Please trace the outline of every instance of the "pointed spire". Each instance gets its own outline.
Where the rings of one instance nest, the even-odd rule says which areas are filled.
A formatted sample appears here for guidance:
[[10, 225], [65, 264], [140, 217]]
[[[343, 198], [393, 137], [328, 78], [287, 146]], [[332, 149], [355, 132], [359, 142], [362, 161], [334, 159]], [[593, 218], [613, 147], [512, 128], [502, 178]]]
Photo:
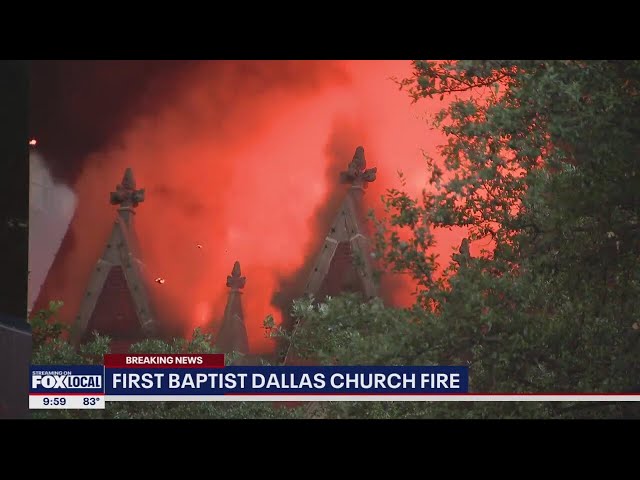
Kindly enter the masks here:
[[368, 183], [375, 181], [377, 168], [367, 169], [363, 146], [358, 146], [347, 170], [340, 174], [341, 183], [350, 183], [351, 187], [330, 228], [305, 288], [306, 293], [316, 296], [333, 295], [347, 291], [361, 291], [368, 298], [377, 296], [377, 287], [374, 280], [369, 242], [368, 225], [362, 200], [363, 190]]
[[[308, 278], [305, 288], [305, 293], [319, 299], [327, 295], [336, 295], [347, 292], [359, 291], [367, 298], [377, 297], [377, 286], [374, 275], [372, 256], [370, 249], [368, 222], [363, 201], [364, 190], [368, 184], [376, 180], [377, 167], [367, 168], [364, 147], [358, 146], [351, 161], [348, 165], [347, 170], [340, 173], [340, 183], [351, 184], [347, 194], [329, 230]], [[295, 356], [291, 342], [284, 356], [285, 365]], [[295, 325], [293, 335], [300, 324]]]
[[230, 289], [222, 323], [217, 338], [217, 347], [224, 353], [237, 352], [245, 354], [248, 353], [248, 340], [244, 318], [241, 299], [242, 291], [246, 282], [246, 277], [241, 276], [240, 262], [236, 261], [232, 270], [231, 275], [227, 276], [227, 280], [226, 284]]
[[110, 203], [113, 205], [119, 205], [119, 211], [122, 218], [128, 223], [130, 219], [131, 215], [135, 214], [134, 208], [136, 208], [145, 198], [145, 189], [136, 189], [136, 184], [132, 169], [130, 167], [125, 170], [123, 178], [120, 184], [116, 185], [115, 192], [110, 192]]
[[122, 181], [110, 195], [111, 204], [119, 205], [117, 218], [102, 254], [97, 262], [82, 300], [80, 310], [75, 322], [72, 334], [74, 343], [79, 343], [95, 330], [112, 337], [116, 341], [126, 341], [154, 336], [157, 332], [157, 326], [154, 318], [144, 274], [144, 267], [139, 254], [138, 241], [131, 220], [135, 207], [144, 200], [144, 189], [136, 189], [136, 183], [131, 168], [126, 168]]

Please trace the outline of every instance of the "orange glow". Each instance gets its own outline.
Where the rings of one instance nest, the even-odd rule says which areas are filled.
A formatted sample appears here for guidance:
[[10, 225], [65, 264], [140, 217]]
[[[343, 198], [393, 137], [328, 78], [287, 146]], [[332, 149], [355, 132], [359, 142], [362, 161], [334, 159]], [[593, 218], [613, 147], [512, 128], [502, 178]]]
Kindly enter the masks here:
[[[257, 62], [225, 62], [222, 67], [204, 63], [185, 76], [179, 89], [155, 101], [162, 106], [155, 115], [132, 118], [112, 147], [89, 158], [75, 189], [80, 202], [73, 225], [76, 247], [69, 256], [60, 286], [51, 288], [52, 296], [65, 300], [65, 315], [73, 319], [92, 269], [105, 244], [116, 212], [107, 197], [131, 165], [139, 188], [146, 188], [146, 199], [136, 210], [136, 228], [148, 274], [163, 286], [155, 300], [162, 319], [187, 334], [196, 327], [222, 318], [228, 290], [224, 282], [237, 259], [247, 280], [242, 298], [251, 351], [264, 353], [273, 347], [264, 337], [263, 320], [270, 313], [279, 324], [282, 314], [270, 303], [284, 280], [291, 278], [316, 255], [318, 243], [324, 238], [328, 225], [316, 215], [343, 187], [339, 187], [337, 173], [346, 167], [358, 145], [364, 145], [368, 167], [378, 167], [378, 179], [367, 189], [368, 204], [381, 214], [380, 196], [389, 188], [401, 187], [397, 172], [402, 171], [407, 181], [405, 191], [418, 196], [428, 179], [422, 151], [435, 155], [435, 146], [445, 141], [439, 134], [426, 128], [425, 115], [434, 113], [443, 105], [435, 100], [411, 104], [411, 99], [389, 78], [410, 76], [411, 66], [409, 61], [265, 61]], [[460, 243], [464, 231], [438, 232], [438, 254], [448, 257]], [[394, 299], [401, 304], [409, 303], [412, 289], [402, 280], [394, 282]]]

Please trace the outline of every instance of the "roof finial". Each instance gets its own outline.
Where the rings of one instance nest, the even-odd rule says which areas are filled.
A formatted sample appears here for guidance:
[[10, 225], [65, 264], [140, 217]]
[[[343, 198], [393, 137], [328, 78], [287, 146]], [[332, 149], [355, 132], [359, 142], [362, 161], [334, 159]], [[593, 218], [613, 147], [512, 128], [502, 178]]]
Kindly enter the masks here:
[[145, 189], [140, 189], [136, 190], [136, 184], [132, 170], [130, 167], [126, 169], [121, 183], [116, 186], [116, 191], [110, 193], [110, 201], [112, 205], [119, 205], [121, 209], [129, 209], [137, 207], [140, 203], [144, 201], [145, 193]]
[[471, 257], [470, 250], [470, 246], [469, 239], [465, 237], [462, 240], [459, 249], [459, 253], [453, 256], [454, 260], [462, 267], [466, 266], [468, 262]]
[[227, 278], [226, 286], [234, 290], [239, 290], [244, 288], [246, 281], [246, 277], [241, 276], [241, 269], [239, 261], [235, 261], [231, 274]]
[[350, 162], [346, 171], [340, 173], [340, 179], [341, 183], [350, 183], [352, 186], [366, 188], [368, 183], [375, 181], [376, 177], [377, 168], [375, 167], [366, 170], [366, 162], [364, 152], [364, 148], [361, 146], [357, 146], [354, 156], [351, 162]]

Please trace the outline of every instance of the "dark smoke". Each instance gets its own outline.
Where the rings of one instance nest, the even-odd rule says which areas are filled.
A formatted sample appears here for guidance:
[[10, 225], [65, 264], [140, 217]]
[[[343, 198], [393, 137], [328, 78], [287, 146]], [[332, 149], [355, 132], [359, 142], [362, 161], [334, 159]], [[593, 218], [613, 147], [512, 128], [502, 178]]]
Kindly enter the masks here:
[[133, 117], [143, 114], [151, 115], [163, 106], [157, 99], [169, 95], [178, 85], [182, 76], [199, 63], [194, 61], [81, 61], [47, 60], [31, 62], [30, 101], [30, 135], [38, 140], [38, 147], [55, 179], [71, 186], [75, 183], [89, 155], [108, 147]]

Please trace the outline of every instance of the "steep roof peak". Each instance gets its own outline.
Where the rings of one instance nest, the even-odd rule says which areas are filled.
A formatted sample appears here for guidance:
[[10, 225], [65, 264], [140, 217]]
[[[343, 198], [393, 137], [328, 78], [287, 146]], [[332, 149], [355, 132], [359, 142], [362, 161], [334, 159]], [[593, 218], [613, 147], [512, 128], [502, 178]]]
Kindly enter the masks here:
[[237, 260], [234, 264], [231, 275], [227, 276], [227, 280], [226, 285], [230, 288], [222, 322], [217, 337], [216, 345], [223, 353], [237, 352], [245, 354], [248, 353], [248, 338], [245, 324], [241, 298], [241, 289], [245, 287], [246, 277], [241, 276], [241, 271], [240, 264]]

